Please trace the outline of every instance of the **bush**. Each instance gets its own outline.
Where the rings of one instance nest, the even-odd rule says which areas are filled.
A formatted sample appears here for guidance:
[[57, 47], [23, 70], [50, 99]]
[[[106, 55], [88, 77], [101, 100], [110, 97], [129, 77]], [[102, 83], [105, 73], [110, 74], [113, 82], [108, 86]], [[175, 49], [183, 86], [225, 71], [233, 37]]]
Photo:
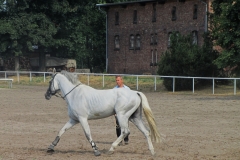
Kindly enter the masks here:
[[[171, 45], [169, 49], [164, 52], [158, 65], [158, 74], [166, 76], [180, 76], [203, 77], [209, 77], [213, 76], [217, 73], [217, 69], [215, 65], [211, 62], [215, 59], [217, 54], [212, 49], [212, 45], [208, 39], [209, 39], [208, 35], [205, 35], [205, 40], [204, 44], [201, 48], [197, 45], [192, 43], [192, 39], [190, 35], [184, 36], [180, 35], [180, 34], [176, 32], [171, 35]], [[192, 79], [185, 79], [175, 78], [175, 90], [188, 90], [192, 89]], [[172, 90], [173, 86], [172, 79], [165, 78], [163, 84], [168, 90]], [[206, 84], [205, 80], [203, 84], [199, 79], [194, 85]]]

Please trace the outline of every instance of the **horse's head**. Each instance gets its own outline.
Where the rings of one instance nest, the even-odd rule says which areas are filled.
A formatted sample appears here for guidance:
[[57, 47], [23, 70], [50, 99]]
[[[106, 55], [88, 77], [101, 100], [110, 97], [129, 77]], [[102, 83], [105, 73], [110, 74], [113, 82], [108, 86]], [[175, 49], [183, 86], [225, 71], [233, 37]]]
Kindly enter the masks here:
[[55, 79], [55, 78], [57, 74], [57, 73], [53, 75], [51, 80], [49, 82], [49, 87], [46, 93], [45, 94], [45, 98], [48, 100], [50, 100], [51, 96], [56, 94], [59, 90], [58, 84], [56, 80]]

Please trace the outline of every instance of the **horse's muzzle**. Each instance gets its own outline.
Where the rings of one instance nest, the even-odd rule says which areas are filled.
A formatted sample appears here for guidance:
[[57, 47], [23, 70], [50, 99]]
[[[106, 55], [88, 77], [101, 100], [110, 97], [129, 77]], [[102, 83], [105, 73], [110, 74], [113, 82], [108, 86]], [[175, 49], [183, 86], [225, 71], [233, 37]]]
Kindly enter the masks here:
[[45, 94], [45, 99], [50, 100], [51, 98], [51, 94], [48, 90]]

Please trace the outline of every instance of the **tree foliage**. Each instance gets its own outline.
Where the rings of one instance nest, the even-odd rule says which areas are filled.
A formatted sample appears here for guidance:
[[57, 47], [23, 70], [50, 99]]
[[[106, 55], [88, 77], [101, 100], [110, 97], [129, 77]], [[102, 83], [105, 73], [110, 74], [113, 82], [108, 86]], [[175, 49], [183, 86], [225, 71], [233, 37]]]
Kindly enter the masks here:
[[240, 62], [240, 13], [239, 15], [240, 1], [238, 0], [214, 0], [212, 4], [213, 12], [213, 13], [210, 18], [211, 22], [211, 27], [213, 39], [215, 41], [215, 45], [219, 46], [223, 49], [222, 50], [219, 56], [214, 62], [219, 68], [230, 67], [238, 67], [234, 70], [239, 72]]
[[53, 56], [56, 56], [62, 58], [67, 58], [76, 59], [79, 68], [93, 68], [98, 65], [103, 70], [105, 66], [105, 14], [96, 7], [97, 2], [104, 3], [104, 1], [98, 0], [51, 0], [45, 1], [23, 0], [0, 0], [0, 26], [0, 56], [9, 57], [11, 56], [28, 55], [34, 50], [33, 46], [38, 46], [37, 51], [43, 54], [49, 53]]
[[[202, 77], [206, 77], [213, 76], [217, 73], [216, 68], [212, 63], [213, 60], [216, 59], [216, 53], [212, 49], [212, 44], [209, 35], [204, 35], [205, 39], [205, 44], [201, 47], [195, 44], [193, 44], [192, 39], [190, 35], [185, 36], [176, 32], [171, 35], [171, 45], [168, 50], [164, 52], [158, 65], [158, 74], [166, 76], [183, 76]], [[187, 90], [192, 89], [192, 79], [181, 79], [175, 79], [175, 90]], [[168, 78], [164, 78], [164, 82], [163, 83], [168, 90], [172, 90], [173, 86], [172, 83], [172, 79]], [[198, 80], [194, 85], [203, 84], [202, 80]]]
[[8, 0], [10, 1], [6, 1], [5, 7], [2, 8], [0, 14], [0, 43], [0, 52], [4, 53], [8, 56], [17, 56], [22, 55], [29, 51], [33, 50], [32, 46], [37, 45], [46, 47], [50, 46], [52, 41], [52, 37], [57, 31], [50, 19], [48, 19], [44, 13], [33, 13], [30, 11], [28, 11], [29, 7], [27, 4], [27, 1], [13, 1]]

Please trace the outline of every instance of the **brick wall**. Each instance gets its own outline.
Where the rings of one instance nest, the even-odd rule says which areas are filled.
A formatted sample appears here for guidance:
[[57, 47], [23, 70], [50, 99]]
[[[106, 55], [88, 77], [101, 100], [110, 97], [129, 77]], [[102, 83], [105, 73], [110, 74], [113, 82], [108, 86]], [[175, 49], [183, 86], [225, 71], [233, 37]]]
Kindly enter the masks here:
[[[152, 57], [152, 50], [157, 50], [157, 63], [161, 57], [161, 54], [167, 49], [168, 45], [168, 33], [170, 32], [177, 31], [185, 35], [190, 33], [194, 30], [198, 32], [198, 44], [202, 45], [203, 41], [202, 34], [204, 33], [205, 11], [205, 4], [198, 0], [186, 0], [185, 2], [181, 2], [168, 0], [165, 4], [160, 4], [156, 2], [149, 2], [144, 5], [137, 3], [128, 4], [125, 6], [119, 5], [109, 6], [108, 13], [108, 73], [123, 74], [123, 73], [130, 74], [156, 74], [157, 67], [150, 67], [151, 61], [156, 62], [156, 54]], [[135, 35], [139, 34], [141, 37], [141, 46], [140, 50], [129, 50], [130, 38], [131, 34]], [[157, 34], [157, 45], [151, 45], [151, 34]], [[156, 22], [152, 22], [153, 8], [153, 3], [156, 3]], [[115, 35], [119, 35], [119, 42], [120, 46], [119, 50], [115, 50]], [[194, 4], [198, 5], [197, 19], [193, 19], [193, 12]], [[174, 5], [176, 8], [176, 20], [172, 22], [172, 8]], [[119, 12], [119, 24], [115, 26], [115, 12]], [[133, 22], [134, 9], [137, 11], [137, 22], [135, 25]]]

